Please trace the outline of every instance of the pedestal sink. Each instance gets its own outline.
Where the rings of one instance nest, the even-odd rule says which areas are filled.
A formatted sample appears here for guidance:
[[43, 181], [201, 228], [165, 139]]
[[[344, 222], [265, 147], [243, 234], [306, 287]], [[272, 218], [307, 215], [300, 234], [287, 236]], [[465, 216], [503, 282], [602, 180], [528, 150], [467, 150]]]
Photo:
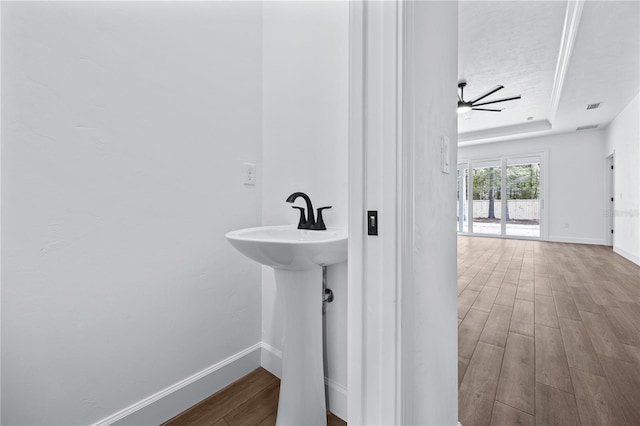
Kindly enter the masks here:
[[244, 229], [227, 233], [226, 238], [238, 251], [255, 261], [274, 268], [279, 297], [284, 297], [285, 316], [284, 321], [284, 340], [282, 374], [276, 425], [326, 425], [326, 408], [324, 388], [322, 333], [322, 266], [343, 262], [347, 260], [347, 234], [345, 230], [330, 228], [324, 231], [300, 230], [292, 226], [270, 226]]

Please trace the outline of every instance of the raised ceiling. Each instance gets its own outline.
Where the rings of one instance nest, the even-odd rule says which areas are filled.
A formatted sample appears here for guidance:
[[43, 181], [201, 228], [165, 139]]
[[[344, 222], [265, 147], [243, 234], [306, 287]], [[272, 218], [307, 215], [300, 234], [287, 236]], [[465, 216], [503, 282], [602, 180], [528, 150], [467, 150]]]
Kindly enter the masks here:
[[[503, 108], [503, 112], [472, 111], [458, 116], [459, 141], [461, 145], [571, 131], [584, 126], [606, 127], [617, 114], [637, 95], [640, 87], [640, 1], [460, 1], [459, 6], [459, 80], [466, 80], [465, 98], [470, 99], [499, 84], [506, 87], [482, 101], [522, 94], [522, 99], [492, 105], [486, 107]], [[601, 103], [598, 108], [587, 110], [587, 104]]]

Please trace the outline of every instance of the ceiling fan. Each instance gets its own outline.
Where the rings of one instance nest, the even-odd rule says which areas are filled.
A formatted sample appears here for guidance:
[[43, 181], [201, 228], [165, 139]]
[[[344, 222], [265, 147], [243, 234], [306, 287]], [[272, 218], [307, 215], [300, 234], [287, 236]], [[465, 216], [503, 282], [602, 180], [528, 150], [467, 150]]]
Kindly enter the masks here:
[[520, 99], [521, 95], [489, 101], [479, 103], [479, 101], [504, 88], [502, 85], [498, 85], [488, 91], [477, 97], [468, 101], [464, 101], [464, 87], [468, 84], [463, 80], [458, 83], [458, 87], [460, 90], [460, 95], [458, 95], [458, 104], [457, 111], [459, 114], [474, 110], [497, 112], [501, 112], [502, 109], [479, 108], [477, 107], [496, 103], [513, 100]]

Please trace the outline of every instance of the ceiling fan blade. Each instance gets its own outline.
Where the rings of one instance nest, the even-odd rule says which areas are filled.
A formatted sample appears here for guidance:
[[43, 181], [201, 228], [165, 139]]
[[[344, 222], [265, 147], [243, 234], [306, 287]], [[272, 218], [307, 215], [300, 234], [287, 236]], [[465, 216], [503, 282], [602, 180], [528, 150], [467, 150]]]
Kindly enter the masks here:
[[475, 106], [479, 106], [497, 103], [507, 101], [519, 99], [521, 98], [521, 95], [517, 95], [517, 96], [490, 101], [481, 103], [474, 104], [472, 103], [475, 108]]
[[493, 109], [477, 108], [472, 108], [472, 110], [489, 111], [496, 112], [500, 112], [503, 110], [501, 109]]
[[500, 85], [498, 85], [493, 88], [479, 96], [467, 102], [473, 103], [472, 104], [504, 88], [504, 86]]

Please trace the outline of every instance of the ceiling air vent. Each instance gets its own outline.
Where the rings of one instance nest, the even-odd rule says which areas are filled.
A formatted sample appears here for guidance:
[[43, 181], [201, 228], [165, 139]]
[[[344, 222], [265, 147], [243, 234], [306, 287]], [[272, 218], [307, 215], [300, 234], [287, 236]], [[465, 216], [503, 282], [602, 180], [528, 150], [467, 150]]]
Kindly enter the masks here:
[[599, 107], [601, 103], [599, 101], [598, 103], [594, 103], [590, 104], [587, 105], [586, 110], [591, 110], [599, 108]]
[[598, 127], [598, 125], [587, 125], [585, 126], [581, 126], [576, 128], [577, 131], [584, 130], [594, 129]]

